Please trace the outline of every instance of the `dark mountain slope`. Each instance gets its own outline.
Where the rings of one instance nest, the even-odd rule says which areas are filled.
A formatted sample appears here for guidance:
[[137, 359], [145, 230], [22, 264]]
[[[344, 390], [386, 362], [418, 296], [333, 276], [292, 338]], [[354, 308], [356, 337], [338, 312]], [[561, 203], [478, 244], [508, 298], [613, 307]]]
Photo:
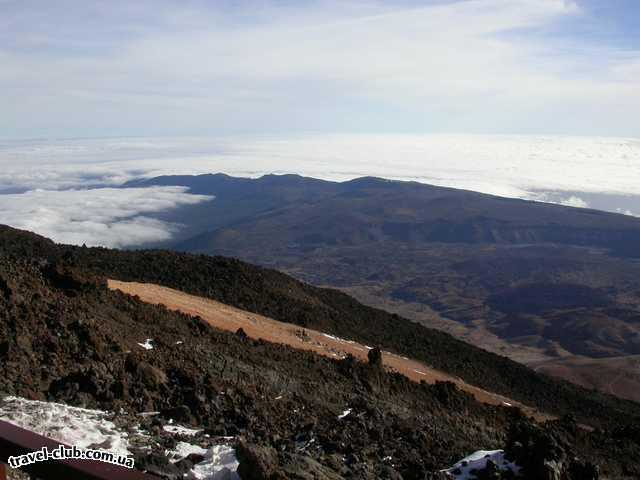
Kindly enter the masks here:
[[[209, 435], [241, 435], [252, 448], [273, 448], [272, 466], [301, 474], [309, 460], [319, 461], [327, 472], [379, 479], [390, 467], [381, 459], [392, 455], [396, 469], [411, 478], [444, 467], [476, 446], [502, 447], [514, 412], [484, 406], [445, 385], [431, 387], [415, 385], [399, 375], [387, 375], [359, 363], [330, 361], [314, 355], [217, 331], [197, 320], [109, 291], [99, 279], [36, 259], [18, 261], [0, 254], [0, 276], [4, 288], [0, 297], [0, 393], [118, 411], [161, 411], [161, 424], [170, 418], [206, 428]], [[162, 465], [147, 452], [136, 451], [136, 465]], [[145, 351], [136, 344], [153, 337], [154, 350]], [[355, 412], [351, 418], [337, 419], [347, 407]], [[354, 454], [348, 465], [335, 460]], [[158, 455], [171, 445], [160, 445]], [[279, 478], [298, 478], [293, 473]]]
[[[204, 428], [207, 436], [236, 436], [243, 477], [333, 480], [344, 478], [375, 479], [381, 478], [410, 479], [441, 478], [436, 472], [474, 449], [507, 447], [511, 455], [527, 468], [525, 480], [541, 478], [545, 460], [558, 461], [557, 472], [565, 472], [569, 480], [596, 479], [591, 463], [598, 463], [605, 478], [630, 479], [640, 474], [635, 460], [640, 454], [640, 440], [635, 427], [616, 427], [622, 420], [620, 411], [600, 403], [600, 421], [606, 422], [609, 430], [584, 431], [570, 418], [538, 426], [521, 417], [514, 408], [484, 406], [448, 384], [418, 385], [399, 375], [383, 373], [375, 364], [367, 365], [347, 359], [338, 361], [216, 330], [197, 320], [107, 289], [102, 278], [92, 272], [109, 270], [140, 276], [142, 271], [181, 283], [190, 282], [184, 268], [174, 278], [169, 272], [181, 263], [211, 277], [204, 279], [194, 274], [194, 288], [208, 288], [238, 301], [252, 299], [256, 306], [264, 305], [255, 295], [268, 293], [285, 304], [308, 301], [321, 293], [278, 274], [229, 260], [211, 259], [207, 270], [196, 269], [202, 258], [162, 253], [119, 253], [114, 251], [57, 246], [34, 235], [5, 228], [0, 233], [0, 394], [12, 394], [116, 411], [161, 411], [154, 419], [139, 417], [143, 430], [156, 431], [170, 419]], [[181, 467], [161, 462], [165, 449], [175, 448], [175, 439], [150, 451], [134, 449], [137, 468], [151, 468], [171, 479], [183, 478]], [[620, 403], [631, 426], [639, 406]], [[279, 281], [280, 289], [271, 289], [269, 282], [250, 282], [253, 275]], [[154, 349], [143, 350], [138, 343], [152, 337]], [[347, 407], [352, 412], [340, 418]]]
[[623, 401], [538, 374], [520, 364], [457, 340], [447, 334], [424, 327], [383, 311], [364, 306], [341, 292], [306, 285], [278, 272], [254, 266], [232, 259], [154, 251], [119, 251], [54, 245], [38, 236], [4, 227], [0, 231], [0, 245], [5, 255], [23, 256], [25, 251], [31, 257], [41, 256], [51, 263], [59, 264], [71, 270], [129, 281], [152, 282], [210, 298], [244, 309], [298, 325], [307, 326], [409, 355], [473, 384], [518, 400], [550, 413], [575, 415], [583, 422], [601, 426], [627, 422], [629, 418], [640, 417], [640, 407], [637, 403]]
[[[224, 226], [241, 234], [229, 239], [224, 230], [215, 231], [223, 222], [213, 226], [210, 233], [205, 233], [179, 246], [189, 250], [223, 249], [229, 247], [228, 243], [242, 242], [237, 248], [255, 248], [255, 241], [264, 241], [267, 234], [272, 241], [310, 248], [325, 245], [352, 245], [370, 241], [402, 241], [413, 245], [434, 242], [520, 244], [543, 243], [604, 247], [620, 253], [640, 255], [640, 221], [631, 217], [592, 210], [497, 197], [478, 193], [409, 182], [390, 181], [374, 178], [364, 178], [342, 183], [320, 181], [294, 176], [267, 176], [256, 180], [234, 179], [212, 175], [191, 177], [162, 177], [145, 181], [144, 185], [179, 185], [191, 187], [193, 192], [212, 194], [220, 201], [252, 198], [264, 204], [264, 208], [242, 222]], [[225, 210], [234, 207], [225, 203]], [[269, 215], [255, 215], [266, 211]]]
[[257, 179], [234, 177], [223, 174], [205, 174], [196, 176], [188, 175], [182, 175], [162, 176], [149, 179], [134, 180], [126, 183], [123, 187], [174, 186], [183, 186], [188, 187], [191, 193], [220, 196], [220, 197], [237, 199], [249, 196], [261, 196], [274, 199], [274, 204], [282, 205], [303, 199], [318, 198], [339, 191], [339, 184], [333, 184], [324, 181], [297, 175], [267, 175]]
[[[336, 193], [340, 187], [322, 181], [293, 175], [268, 175], [258, 180], [231, 177], [223, 174], [209, 174], [196, 176], [166, 176], [145, 180], [135, 180], [123, 185], [127, 187], [171, 186], [187, 186], [191, 193], [214, 196], [214, 200], [162, 213], [157, 215], [160, 219], [178, 223], [182, 226], [177, 238], [186, 240], [192, 236], [221, 227], [226, 227], [285, 206], [314, 201]], [[166, 242], [157, 246], [170, 245]]]
[[[212, 175], [192, 177], [164, 177], [145, 181], [145, 185], [178, 183], [216, 196], [216, 200], [179, 214], [187, 225], [197, 216], [198, 227], [189, 229], [192, 239], [179, 238], [170, 249], [238, 257], [250, 262], [273, 267], [313, 284], [339, 287], [371, 305], [396, 311], [418, 322], [446, 330], [479, 345], [531, 365], [566, 360], [566, 378], [576, 379], [570, 370], [577, 364], [597, 365], [588, 359], [603, 359], [601, 372], [588, 378], [597, 379], [617, 374], [605, 359], [640, 354], [640, 237], [640, 219], [592, 210], [503, 198], [409, 182], [394, 182], [370, 177], [341, 183], [305, 179], [295, 176], [271, 176], [251, 180]], [[614, 390], [620, 396], [640, 400], [640, 375], [634, 368], [625, 372], [631, 382]], [[586, 386], [610, 389], [610, 382], [586, 383]], [[252, 204], [252, 210], [237, 210], [237, 206]]]

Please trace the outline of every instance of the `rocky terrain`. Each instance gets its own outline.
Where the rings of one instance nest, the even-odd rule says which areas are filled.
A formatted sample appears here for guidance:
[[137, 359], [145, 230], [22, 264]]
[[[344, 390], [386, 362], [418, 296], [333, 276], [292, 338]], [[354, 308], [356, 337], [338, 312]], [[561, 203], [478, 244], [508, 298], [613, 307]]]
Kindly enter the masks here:
[[[185, 225], [175, 240], [163, 246], [178, 250], [232, 256], [283, 271], [311, 284], [340, 288], [367, 304], [395, 312], [414, 321], [449, 332], [476, 345], [578, 383], [631, 399], [640, 400], [640, 374], [632, 361], [617, 360], [640, 353], [640, 219], [586, 209], [503, 198], [409, 182], [393, 182], [371, 177], [340, 183], [323, 181], [291, 175], [246, 179], [217, 175], [159, 177], [135, 182], [131, 186], [186, 185], [192, 192], [216, 196], [212, 201], [164, 215], [163, 219]], [[618, 374], [621, 367], [625, 378], [612, 384], [607, 379]]]
[[[361, 361], [367, 362], [374, 348], [352, 340], [346, 339], [308, 328], [301, 328], [294, 324], [282, 322], [260, 315], [235, 308], [210, 299], [187, 294], [178, 290], [148, 283], [124, 282], [108, 279], [107, 284], [110, 289], [121, 291], [138, 298], [143, 302], [164, 306], [171, 310], [198, 317], [215, 328], [241, 334], [254, 339], [290, 346], [298, 350], [307, 350], [330, 358], [342, 360], [349, 356]], [[380, 366], [391, 372], [397, 372], [414, 381], [432, 383], [439, 381], [453, 383], [458, 388], [473, 395], [479, 402], [497, 405], [518, 406], [527, 414], [542, 419], [549, 419], [547, 415], [511, 399], [477, 387], [413, 359], [386, 351], [380, 351]]]
[[[0, 393], [119, 412], [160, 412], [141, 423], [150, 431], [172, 421], [202, 429], [209, 438], [233, 437], [243, 479], [260, 478], [443, 478], [441, 471], [475, 450], [506, 448], [507, 456], [523, 467], [523, 478], [636, 478], [640, 473], [635, 460], [640, 453], [639, 406], [546, 378], [508, 360], [480, 350], [443, 334], [361, 305], [341, 293], [307, 286], [278, 273], [232, 260], [157, 252], [128, 252], [61, 246], [26, 232], [3, 228], [0, 234]], [[179, 284], [234, 306], [293, 323], [325, 327], [336, 335], [366, 327], [359, 335], [389, 350], [407, 341], [407, 354], [421, 354], [449, 374], [472, 377], [485, 387], [491, 384], [559, 415], [560, 419], [541, 424], [527, 418], [518, 408], [483, 404], [450, 383], [418, 384], [381, 368], [380, 355], [372, 354], [366, 363], [351, 357], [332, 359], [213, 328], [201, 319], [174, 312], [107, 288], [105, 272], [111, 277]], [[163, 450], [176, 440], [166, 437], [154, 451], [137, 452], [138, 467], [176, 479], [184, 472], [169, 465]], [[490, 463], [479, 478], [511, 478]], [[394, 324], [399, 327], [386, 347], [383, 341]], [[417, 336], [411, 344], [405, 335]], [[153, 348], [144, 348], [151, 338]]]

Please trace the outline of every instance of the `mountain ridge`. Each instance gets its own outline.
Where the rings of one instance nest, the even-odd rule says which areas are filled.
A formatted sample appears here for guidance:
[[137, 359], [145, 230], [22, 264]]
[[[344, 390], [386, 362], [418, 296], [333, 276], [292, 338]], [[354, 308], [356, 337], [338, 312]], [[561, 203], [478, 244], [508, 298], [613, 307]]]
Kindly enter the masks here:
[[[598, 380], [617, 373], [607, 358], [639, 354], [640, 342], [640, 219], [600, 211], [513, 199], [429, 185], [367, 177], [344, 182], [331, 182], [291, 175], [244, 179], [220, 175], [170, 177], [144, 180], [144, 185], [179, 184], [216, 197], [196, 209], [186, 208], [176, 214], [176, 220], [187, 226], [184, 235], [160, 247], [183, 251], [230, 256], [280, 270], [312, 284], [343, 289], [368, 304], [387, 310], [391, 309], [412, 320], [441, 329], [532, 366], [549, 361], [554, 373], [587, 386], [610, 391], [608, 382]], [[629, 381], [618, 385], [615, 394], [640, 401], [640, 373], [623, 362]], [[562, 292], [567, 301], [548, 301], [555, 292]], [[593, 374], [584, 376], [585, 364], [593, 366]], [[520, 292], [531, 299], [522, 303]], [[584, 363], [584, 358], [604, 360]]]

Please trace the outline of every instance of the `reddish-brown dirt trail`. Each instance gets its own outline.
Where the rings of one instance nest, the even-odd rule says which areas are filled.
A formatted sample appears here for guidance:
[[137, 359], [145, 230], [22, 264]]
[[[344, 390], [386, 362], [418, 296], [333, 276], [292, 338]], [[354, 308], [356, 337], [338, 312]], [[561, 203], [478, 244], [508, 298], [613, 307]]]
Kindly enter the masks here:
[[[235, 332], [241, 327], [249, 337], [287, 345], [296, 349], [313, 351], [318, 354], [332, 358], [342, 358], [349, 354], [365, 362], [371, 347], [352, 340], [342, 339], [335, 336], [283, 322], [257, 314], [248, 312], [213, 300], [184, 293], [180, 291], [154, 284], [108, 280], [109, 288], [134, 296], [147, 303], [163, 305], [169, 309], [200, 317], [215, 328]], [[430, 367], [423, 363], [394, 353], [383, 351], [383, 363], [387, 369], [398, 372], [416, 382], [425, 381], [432, 384], [438, 381], [449, 381], [455, 383], [459, 388], [472, 394], [478, 401], [495, 405], [511, 405], [520, 407], [528, 414], [542, 420], [550, 417], [541, 414], [528, 407], [503, 396], [484, 390]]]

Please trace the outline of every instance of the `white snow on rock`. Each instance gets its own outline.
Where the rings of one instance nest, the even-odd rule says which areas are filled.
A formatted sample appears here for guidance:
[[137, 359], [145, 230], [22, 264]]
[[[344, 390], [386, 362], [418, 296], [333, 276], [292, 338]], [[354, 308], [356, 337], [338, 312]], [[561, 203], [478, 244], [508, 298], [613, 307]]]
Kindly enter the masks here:
[[240, 480], [237, 470], [239, 463], [235, 455], [235, 451], [232, 447], [225, 445], [217, 445], [208, 449], [202, 462], [196, 464], [186, 478], [198, 480]]
[[9, 396], [0, 400], [0, 419], [36, 433], [70, 445], [75, 445], [81, 448], [98, 448], [110, 451], [120, 455], [130, 455], [128, 448], [128, 433], [119, 430], [109, 418], [112, 414], [102, 411], [73, 407], [58, 403], [28, 400], [20, 397]]
[[192, 470], [186, 474], [185, 478], [193, 480], [240, 480], [237, 470], [239, 463], [236, 457], [234, 449], [228, 445], [215, 445], [207, 449], [184, 442], [178, 442], [175, 449], [165, 453], [173, 464], [191, 454], [195, 454], [203, 456], [203, 460], [195, 465]]
[[352, 413], [352, 409], [350, 408], [346, 410], [344, 410], [342, 414], [338, 416], [338, 419], [342, 419], [346, 417]]
[[153, 342], [153, 339], [147, 338], [144, 343], [138, 343], [138, 345], [146, 350], [150, 350], [154, 348], [151, 342]]
[[322, 335], [327, 338], [337, 341], [345, 342], [344, 341], [344, 340], [336, 336], [331, 335], [326, 333], [323, 333]]
[[163, 430], [174, 435], [177, 434], [189, 436], [193, 436], [197, 434], [203, 430], [199, 429], [194, 429], [182, 426], [176, 425], [164, 425]]
[[150, 411], [146, 412], [141, 412], [137, 414], [142, 417], [147, 417], [156, 416], [160, 414], [160, 412], [158, 411]]
[[175, 463], [180, 460], [192, 454], [204, 455], [208, 450], [199, 446], [180, 441], [181, 442], [177, 442], [175, 449], [171, 450], [166, 450], [165, 454], [171, 463]]
[[[107, 450], [120, 455], [132, 455], [129, 451], [129, 434], [117, 428], [112, 419], [113, 413], [109, 412], [73, 407], [58, 403], [29, 400], [14, 396], [0, 397], [0, 419], [68, 445], [75, 445], [81, 448], [97, 448]], [[241, 480], [236, 471], [239, 464], [232, 446], [225, 443], [205, 448], [185, 442], [177, 442], [175, 450], [165, 452], [169, 460], [174, 463], [194, 453], [205, 457], [184, 477], [191, 480]], [[166, 425], [162, 428], [169, 434], [195, 435], [202, 431], [177, 425]], [[233, 437], [223, 437], [219, 440], [230, 441]], [[143, 412], [142, 415], [156, 414], [158, 412]], [[140, 432], [133, 436], [149, 436]]]
[[475, 470], [481, 470], [485, 468], [488, 460], [493, 461], [501, 471], [505, 471], [510, 470], [517, 475], [520, 471], [520, 467], [505, 458], [503, 450], [484, 451], [480, 450], [464, 458], [448, 469], [441, 470], [455, 480], [475, 480], [477, 477], [470, 471]]
[[322, 333], [323, 336], [332, 340], [343, 343], [351, 344], [355, 344], [356, 342], [353, 340], [347, 340], [340, 337], [325, 333]]

